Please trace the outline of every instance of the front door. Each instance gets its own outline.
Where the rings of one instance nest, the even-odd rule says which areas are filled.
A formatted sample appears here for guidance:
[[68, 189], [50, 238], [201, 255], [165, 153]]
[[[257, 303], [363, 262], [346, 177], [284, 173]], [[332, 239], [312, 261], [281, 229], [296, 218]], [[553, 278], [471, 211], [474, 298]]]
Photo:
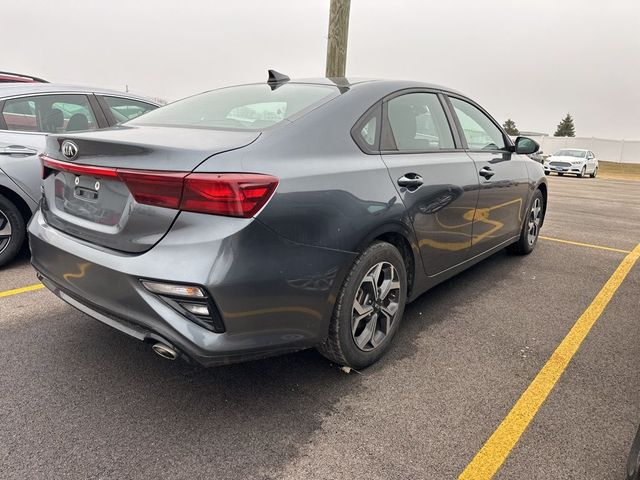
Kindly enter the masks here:
[[409, 93], [400, 93], [386, 100], [383, 105], [382, 157], [388, 169], [391, 178], [404, 204], [414, 228], [427, 275], [434, 275], [463, 262], [468, 258], [472, 242], [473, 219], [477, 198], [478, 176], [472, 159], [457, 145], [442, 104], [445, 99], [435, 92], [413, 91]]
[[530, 187], [526, 163], [532, 161], [526, 156], [513, 153], [510, 148], [511, 144], [502, 130], [490, 116], [469, 101], [451, 96], [449, 98], [467, 148], [467, 153], [474, 160], [477, 177], [480, 183], [477, 208], [474, 215], [473, 242], [470, 254], [474, 256], [505, 244], [520, 234]]

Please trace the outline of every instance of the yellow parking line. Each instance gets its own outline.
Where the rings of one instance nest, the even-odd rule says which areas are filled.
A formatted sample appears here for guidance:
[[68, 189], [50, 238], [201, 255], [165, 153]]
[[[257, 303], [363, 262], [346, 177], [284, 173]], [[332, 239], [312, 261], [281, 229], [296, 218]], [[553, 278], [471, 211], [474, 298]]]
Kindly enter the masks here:
[[499, 426], [460, 475], [459, 480], [476, 480], [491, 479], [501, 466], [528, 426], [566, 368], [583, 341], [601, 314], [640, 256], [640, 243], [623, 260], [588, 307], [579, 318], [566, 336]]
[[610, 251], [614, 251], [615, 252], [628, 254], [631, 251], [625, 250], [609, 247], [591, 244], [572, 241], [550, 237], [543, 236], [539, 236], [540, 239], [552, 241], [562, 243], [579, 246]]
[[14, 295], [27, 292], [38, 290], [44, 287], [44, 285], [40, 283], [24, 287], [3, 291], [0, 292], [0, 297], [5, 297]]

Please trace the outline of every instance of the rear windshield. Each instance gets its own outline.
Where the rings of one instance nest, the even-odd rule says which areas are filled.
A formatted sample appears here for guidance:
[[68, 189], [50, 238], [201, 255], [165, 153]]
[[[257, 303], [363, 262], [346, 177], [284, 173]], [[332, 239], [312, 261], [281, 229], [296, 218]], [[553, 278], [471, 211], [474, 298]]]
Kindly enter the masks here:
[[210, 91], [181, 100], [145, 114], [126, 124], [133, 125], [150, 125], [179, 126], [241, 130], [260, 130], [270, 127], [288, 119], [292, 116], [338, 95], [338, 90], [333, 86], [287, 83], [272, 89], [268, 84], [257, 84], [232, 87]]
[[554, 156], [569, 156], [579, 158], [584, 158], [586, 155], [586, 151], [580, 150], [576, 150], [564, 149], [566, 150], [561, 150], [555, 153]]

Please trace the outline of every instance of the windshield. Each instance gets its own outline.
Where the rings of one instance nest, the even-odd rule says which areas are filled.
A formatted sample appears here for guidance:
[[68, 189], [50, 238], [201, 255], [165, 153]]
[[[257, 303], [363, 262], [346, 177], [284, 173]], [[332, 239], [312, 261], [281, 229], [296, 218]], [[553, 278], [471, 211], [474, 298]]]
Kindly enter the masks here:
[[286, 83], [272, 90], [271, 86], [264, 84], [245, 85], [220, 89], [207, 92], [178, 101], [143, 115], [127, 123], [131, 125], [153, 125], [232, 129], [237, 130], [259, 130], [273, 126], [317, 104], [325, 102], [339, 94], [337, 88], [325, 85], [301, 84]]
[[584, 158], [586, 155], [586, 151], [580, 150], [563, 149], [555, 153], [554, 156], [563, 156], [580, 158]]

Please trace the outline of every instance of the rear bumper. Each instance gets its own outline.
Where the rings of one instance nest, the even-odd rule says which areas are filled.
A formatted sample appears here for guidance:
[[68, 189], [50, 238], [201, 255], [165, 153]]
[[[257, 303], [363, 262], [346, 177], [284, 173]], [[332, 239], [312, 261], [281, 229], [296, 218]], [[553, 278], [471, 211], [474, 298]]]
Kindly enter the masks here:
[[[164, 239], [148, 252], [132, 255], [96, 248], [49, 226], [38, 210], [29, 225], [29, 236], [32, 252], [32, 263], [47, 287], [59, 297], [86, 314], [131, 336], [144, 341], [162, 341], [175, 347], [181, 354], [207, 366], [257, 358], [316, 345], [324, 339], [337, 290], [342, 281], [341, 273], [353, 260], [356, 254], [313, 247], [291, 244], [257, 221], [212, 217], [203, 219], [215, 223], [215, 228], [202, 225], [203, 215], [182, 213]], [[176, 311], [160, 297], [147, 291], [140, 282], [140, 278], [201, 285], [214, 299], [225, 327], [224, 333], [215, 333], [194, 323]], [[191, 226], [198, 225], [198, 235], [192, 235]]]

